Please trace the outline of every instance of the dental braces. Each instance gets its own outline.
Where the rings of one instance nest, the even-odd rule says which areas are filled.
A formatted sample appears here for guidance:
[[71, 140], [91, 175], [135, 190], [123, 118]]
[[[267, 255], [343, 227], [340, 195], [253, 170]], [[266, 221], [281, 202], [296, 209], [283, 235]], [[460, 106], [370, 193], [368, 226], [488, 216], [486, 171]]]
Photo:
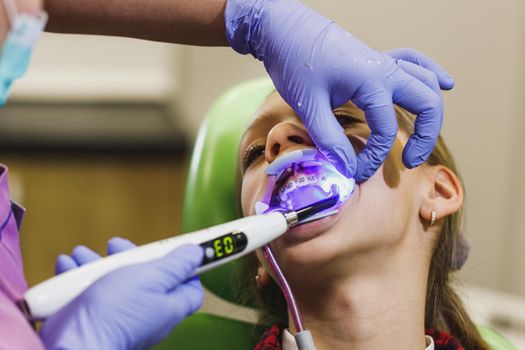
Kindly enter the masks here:
[[[347, 178], [343, 175], [317, 150], [312, 147], [291, 152], [280, 157], [269, 165], [266, 171], [268, 178], [267, 188], [261, 199], [255, 204], [255, 209], [258, 214], [268, 213], [273, 211], [292, 210], [331, 196], [338, 194], [340, 199], [338, 204], [329, 210], [332, 212], [342, 205], [349, 197], [354, 190], [355, 182], [353, 178]], [[318, 213], [321, 215], [326, 213]]]

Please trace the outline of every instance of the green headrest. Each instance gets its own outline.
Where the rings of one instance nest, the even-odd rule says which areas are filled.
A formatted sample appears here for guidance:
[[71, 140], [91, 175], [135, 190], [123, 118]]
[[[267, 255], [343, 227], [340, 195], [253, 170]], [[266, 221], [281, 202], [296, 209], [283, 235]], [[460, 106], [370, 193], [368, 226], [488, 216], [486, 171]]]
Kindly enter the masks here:
[[[183, 232], [188, 232], [222, 223], [241, 217], [238, 207], [239, 195], [236, 188], [238, 165], [238, 148], [241, 137], [256, 110], [274, 87], [270, 79], [264, 78], [242, 83], [228, 90], [213, 104], [199, 132], [193, 152], [186, 188], [183, 213]], [[235, 302], [234, 291], [235, 287], [232, 283], [232, 272], [238, 266], [238, 262], [233, 262], [201, 275], [201, 281], [207, 289], [226, 300]]]
[[478, 325], [477, 328], [484, 340], [487, 342], [491, 349], [496, 350], [517, 350], [517, 348], [509, 341], [497, 332], [490, 327]]

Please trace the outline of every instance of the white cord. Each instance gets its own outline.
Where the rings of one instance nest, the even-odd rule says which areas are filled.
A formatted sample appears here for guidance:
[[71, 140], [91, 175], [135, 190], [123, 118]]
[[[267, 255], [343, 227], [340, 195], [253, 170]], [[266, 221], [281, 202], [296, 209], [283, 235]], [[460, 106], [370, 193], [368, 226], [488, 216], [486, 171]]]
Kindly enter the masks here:
[[313, 338], [309, 330], [304, 330], [304, 331], [297, 333], [295, 336], [296, 343], [299, 350], [317, 350], [313, 340]]

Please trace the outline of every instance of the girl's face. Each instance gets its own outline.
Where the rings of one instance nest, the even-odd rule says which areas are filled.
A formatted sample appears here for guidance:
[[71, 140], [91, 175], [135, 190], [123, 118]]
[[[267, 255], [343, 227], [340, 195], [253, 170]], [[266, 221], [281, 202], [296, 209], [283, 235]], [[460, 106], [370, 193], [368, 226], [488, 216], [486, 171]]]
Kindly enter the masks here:
[[[365, 254], [386, 254], [400, 244], [413, 229], [423, 228], [419, 215], [420, 201], [423, 190], [418, 184], [425, 179], [424, 167], [409, 170], [404, 167], [401, 160], [402, 151], [407, 139], [406, 135], [400, 132], [384, 164], [369, 180], [356, 186], [348, 201], [340, 208], [338, 214], [294, 228], [273, 242], [272, 246], [284, 271], [296, 269], [304, 273], [305, 269], [341, 265], [334, 263]], [[241, 201], [244, 215], [255, 214], [254, 205], [263, 196], [268, 180], [264, 169], [276, 159], [289, 152], [314, 145], [302, 123], [292, 110], [277, 93], [272, 93], [257, 111], [255, 118], [243, 136], [240, 147], [240, 162], [242, 169], [242, 182]], [[333, 111], [357, 153], [363, 148], [370, 132], [362, 112], [350, 102]]]

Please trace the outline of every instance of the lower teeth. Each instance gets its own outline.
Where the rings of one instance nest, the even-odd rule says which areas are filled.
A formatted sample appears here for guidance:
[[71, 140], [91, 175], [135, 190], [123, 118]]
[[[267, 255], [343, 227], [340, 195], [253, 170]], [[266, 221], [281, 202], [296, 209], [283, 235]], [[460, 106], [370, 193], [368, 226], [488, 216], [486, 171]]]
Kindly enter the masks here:
[[[337, 185], [333, 184], [330, 185], [327, 181], [320, 185], [309, 185], [310, 189], [303, 189], [306, 185], [300, 187], [302, 188], [296, 187], [294, 190], [281, 192], [276, 200], [281, 208], [290, 210], [299, 209], [295, 207], [294, 202], [290, 196], [294, 195], [296, 191], [302, 191], [295, 195], [297, 200], [297, 195], [306, 195], [309, 197], [315, 198], [315, 201], [322, 199], [321, 197], [327, 198], [332, 195], [339, 192]], [[302, 203], [299, 205], [306, 205], [306, 203]]]
[[[281, 172], [279, 179], [272, 184], [275, 188], [268, 202], [259, 202], [256, 209], [258, 213], [267, 212], [274, 210], [296, 210], [309, 204], [336, 194], [340, 194], [340, 200], [336, 208], [343, 202], [344, 202], [353, 191], [354, 185], [353, 179], [347, 179], [330, 165], [323, 162], [311, 160], [298, 163], [293, 163]], [[335, 209], [319, 214], [325, 216], [331, 215], [338, 210]]]

